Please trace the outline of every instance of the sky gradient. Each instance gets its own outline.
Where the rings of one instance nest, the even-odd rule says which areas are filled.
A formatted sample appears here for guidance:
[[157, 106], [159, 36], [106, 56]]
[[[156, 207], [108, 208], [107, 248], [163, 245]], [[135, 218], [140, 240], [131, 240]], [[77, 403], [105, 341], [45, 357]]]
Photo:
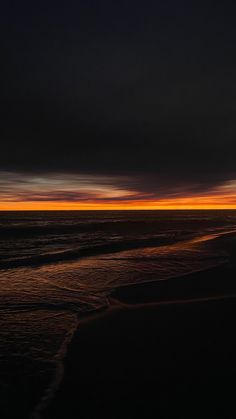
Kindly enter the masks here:
[[236, 42], [235, 7], [233, 2], [193, 1], [86, 1], [79, 0], [65, 4], [46, 2], [8, 2], [3, 6], [0, 29], [3, 41], [1, 45], [2, 70], [1, 85], [2, 92], [0, 170], [0, 209], [67, 209], [236, 208]]

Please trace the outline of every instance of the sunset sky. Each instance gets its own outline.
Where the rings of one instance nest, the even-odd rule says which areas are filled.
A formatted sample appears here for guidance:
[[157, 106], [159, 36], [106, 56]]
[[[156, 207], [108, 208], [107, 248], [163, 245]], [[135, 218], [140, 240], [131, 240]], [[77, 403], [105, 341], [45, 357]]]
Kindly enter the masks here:
[[97, 209], [236, 208], [236, 34], [234, 2], [201, 1], [111, 1], [79, 0], [53, 6], [43, 2], [6, 2], [2, 8], [0, 29], [3, 42], [1, 48], [2, 67], [1, 88], [2, 95], [0, 169], [0, 210], [51, 209]]

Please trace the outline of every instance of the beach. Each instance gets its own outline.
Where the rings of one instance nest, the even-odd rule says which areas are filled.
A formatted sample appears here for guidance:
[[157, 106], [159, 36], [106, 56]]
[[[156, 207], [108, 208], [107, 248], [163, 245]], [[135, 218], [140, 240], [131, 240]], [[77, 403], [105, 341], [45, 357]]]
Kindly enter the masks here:
[[236, 377], [234, 324], [235, 310], [236, 213], [232, 211], [168, 212], [98, 212], [84, 213], [80, 212], [7, 214], [11, 220], [7, 226], [3, 213], [0, 218], [1, 241], [0, 270], [1, 295], [0, 302], [0, 412], [3, 419], [36, 419], [79, 418], [92, 419], [98, 417], [132, 419], [138, 417], [150, 418], [235, 417], [233, 381]]
[[216, 418], [234, 418], [236, 413], [234, 384], [236, 376], [235, 300], [236, 292], [234, 259], [235, 239], [231, 237], [223, 244], [229, 248], [232, 256], [227, 264], [166, 281], [155, 282], [118, 288], [110, 297], [110, 307], [102, 312], [82, 319], [69, 347], [65, 360], [64, 374], [61, 384], [52, 401], [41, 416], [46, 419], [63, 418], [67, 417], [92, 419], [96, 417], [109, 418], [197, 418], [201, 417]]

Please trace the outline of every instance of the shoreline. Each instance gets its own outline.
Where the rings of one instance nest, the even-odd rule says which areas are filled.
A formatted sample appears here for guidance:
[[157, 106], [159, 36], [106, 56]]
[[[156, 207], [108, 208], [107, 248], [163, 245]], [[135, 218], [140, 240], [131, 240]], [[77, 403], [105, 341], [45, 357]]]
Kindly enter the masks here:
[[[91, 419], [96, 416], [107, 418], [135, 418], [141, 409], [146, 418], [155, 418], [178, 417], [167, 402], [170, 397], [177, 401], [179, 397], [178, 382], [182, 383], [182, 393], [194, 403], [194, 395], [205, 376], [209, 386], [209, 397], [208, 404], [206, 399], [207, 389], [202, 390], [196, 417], [201, 413], [205, 402], [210, 413], [212, 406], [214, 393], [220, 393], [215, 387], [215, 382], [221, 390], [222, 407], [227, 402], [232, 411], [232, 399], [228, 400], [226, 388], [230, 396], [230, 388], [224, 382], [236, 377], [236, 361], [233, 356], [236, 349], [236, 343], [233, 335], [236, 287], [234, 283], [235, 269], [228, 264], [185, 275], [176, 279], [138, 284], [119, 288], [112, 293], [109, 299], [110, 307], [102, 312], [81, 319], [70, 344], [65, 358], [64, 373], [61, 384], [52, 401], [42, 413], [42, 419], [54, 419], [67, 417], [83, 417]], [[195, 417], [193, 413], [181, 411], [182, 417]], [[185, 384], [186, 380], [192, 383], [192, 393]], [[176, 382], [170, 393], [168, 387], [171, 382]], [[212, 359], [218, 366], [218, 374], [214, 369]], [[166, 399], [165, 409], [161, 402]], [[221, 327], [217, 329], [217, 319]], [[231, 360], [231, 366], [227, 362], [227, 358]], [[192, 345], [188, 344], [191, 335]], [[163, 389], [161, 383], [165, 383]]]
[[64, 376], [64, 361], [67, 354], [68, 349], [78, 328], [79, 322], [78, 318], [75, 317], [73, 326], [68, 332], [66, 336], [54, 358], [54, 360], [57, 365], [51, 382], [49, 386], [45, 390], [33, 410], [30, 416], [30, 419], [41, 419], [42, 412], [48, 407], [50, 403], [53, 399], [56, 393], [59, 388]]
[[[233, 224], [235, 217], [211, 217], [208, 213], [199, 219], [197, 215], [171, 218], [164, 215], [163, 224], [153, 218], [146, 226], [145, 216], [133, 225], [130, 219], [119, 217], [111, 224], [105, 216], [107, 232], [100, 234], [101, 241], [94, 241], [99, 235], [89, 236], [92, 226], [88, 232], [88, 241], [100, 256], [91, 256], [89, 246], [80, 267], [80, 258], [74, 263], [76, 240], [70, 235], [61, 239], [57, 228], [54, 236], [45, 238], [45, 247], [39, 245], [40, 263], [15, 269], [1, 271], [2, 290], [1, 353], [1, 409], [4, 418], [25, 417], [41, 419], [74, 418], [83, 417], [90, 419], [99, 416], [115, 419], [136, 419], [140, 412], [144, 418], [193, 417], [193, 412], [184, 413], [184, 403], [171, 413], [172, 399], [176, 404], [181, 394], [199, 408], [198, 419], [203, 416], [204, 394], [212, 394], [211, 401], [207, 400], [209, 413], [207, 417], [217, 416], [215, 411], [213, 416], [210, 407], [221, 400], [223, 405], [232, 405], [231, 392], [228, 383], [236, 379], [234, 326], [236, 293], [235, 279], [236, 231]], [[29, 218], [30, 223], [34, 223], [33, 229], [26, 223], [27, 217], [17, 220], [11, 219], [10, 227], [19, 233], [18, 224], [29, 242], [24, 243], [24, 236], [20, 237], [15, 250], [9, 244], [14, 261], [32, 262], [31, 254], [37, 256], [38, 242], [28, 233], [32, 230], [35, 235], [40, 223], [45, 222], [53, 231], [54, 225], [51, 219]], [[78, 220], [72, 217], [67, 221], [62, 216], [62, 230], [75, 223], [78, 228]], [[236, 414], [232, 406], [230, 411], [221, 413], [220, 418], [232, 419]], [[69, 260], [63, 262], [57, 248], [65, 249]], [[160, 231], [165, 230], [170, 234], [164, 234], [168, 242], [162, 243]], [[125, 243], [129, 248], [120, 254], [119, 243]], [[55, 263], [48, 260], [49, 254], [56, 255]], [[115, 245], [111, 247], [108, 241], [102, 239], [107, 236]], [[198, 395], [199, 401], [194, 400], [193, 393]], [[194, 390], [191, 395], [187, 382]], [[207, 230], [197, 229], [198, 224]], [[168, 243], [175, 237], [174, 243]], [[96, 225], [101, 225], [99, 218]], [[179, 384], [182, 389], [179, 395]]]

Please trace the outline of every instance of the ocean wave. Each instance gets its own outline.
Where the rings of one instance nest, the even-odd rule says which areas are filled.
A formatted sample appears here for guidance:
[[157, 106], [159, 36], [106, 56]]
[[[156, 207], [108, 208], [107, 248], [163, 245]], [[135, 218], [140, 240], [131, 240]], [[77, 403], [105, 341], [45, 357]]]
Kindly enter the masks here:
[[171, 244], [181, 240], [185, 240], [196, 235], [186, 233], [179, 236], [172, 234], [158, 235], [158, 237], [150, 238], [145, 239], [145, 238], [133, 240], [128, 240], [113, 242], [115, 241], [109, 241], [103, 244], [91, 246], [75, 248], [74, 249], [52, 252], [43, 254], [33, 255], [29, 257], [24, 257], [22, 256], [17, 258], [17, 255], [13, 256], [9, 259], [5, 259], [0, 260], [0, 269], [9, 269], [26, 266], [38, 266], [44, 264], [67, 261], [85, 257], [109, 253], [115, 253], [124, 250], [164, 245]]
[[44, 264], [49, 264], [58, 262], [60, 263], [93, 256], [117, 253], [127, 250], [131, 250], [145, 248], [158, 247], [176, 244], [186, 241], [191, 242], [209, 241], [221, 236], [234, 233], [236, 229], [228, 228], [221, 228], [219, 229], [211, 229], [203, 233], [190, 232], [186, 231], [181, 234], [177, 234], [176, 232], [155, 235], [154, 237], [148, 237], [136, 238], [136, 240], [108, 241], [106, 243], [85, 245], [84, 247], [73, 248], [68, 250], [55, 250], [48, 253], [30, 255], [26, 257], [22, 255], [11, 255], [11, 257], [2, 256], [0, 260], [0, 269], [11, 269], [19, 267], [36, 266], [40, 266]]

